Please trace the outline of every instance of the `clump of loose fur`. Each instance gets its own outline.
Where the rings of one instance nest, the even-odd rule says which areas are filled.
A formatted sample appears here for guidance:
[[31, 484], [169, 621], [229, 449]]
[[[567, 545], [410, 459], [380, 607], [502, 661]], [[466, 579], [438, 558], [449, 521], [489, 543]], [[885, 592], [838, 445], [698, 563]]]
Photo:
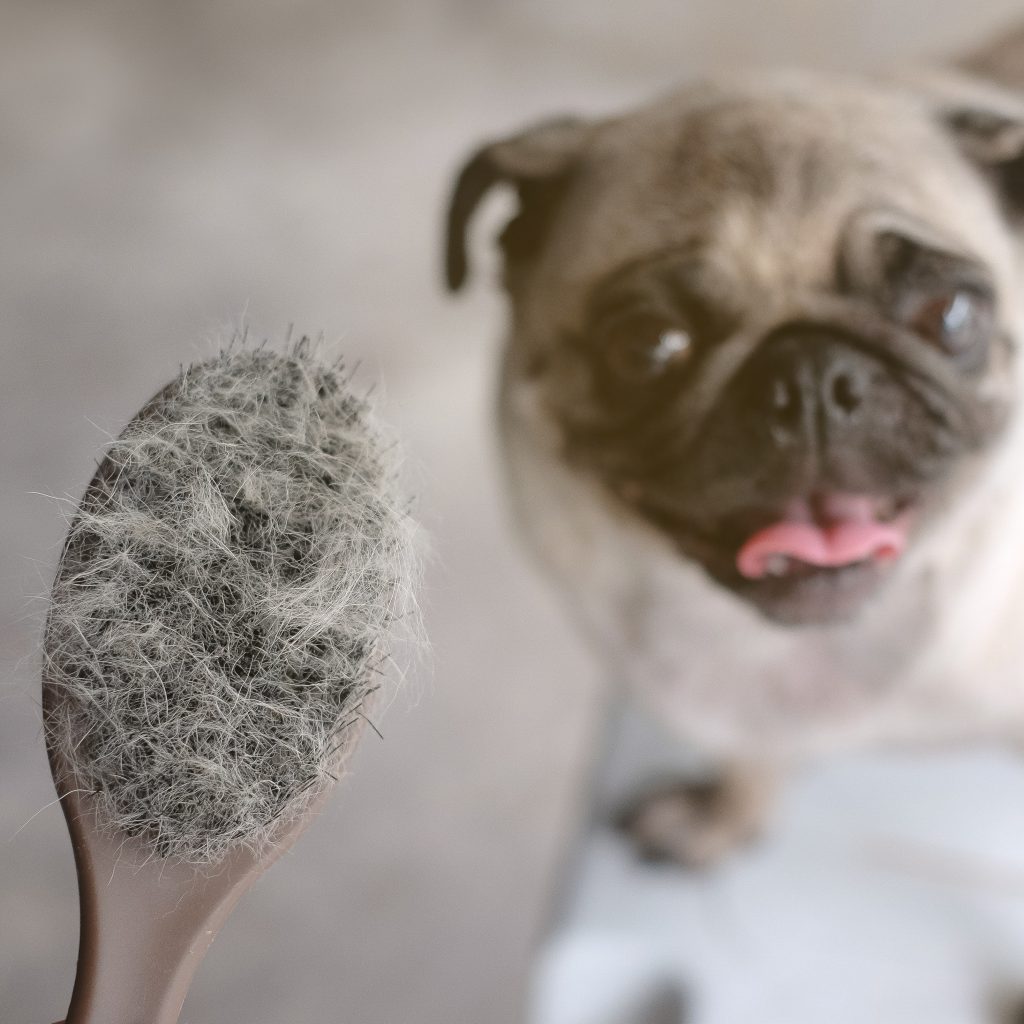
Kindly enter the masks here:
[[258, 850], [334, 776], [341, 744], [372, 689], [388, 629], [403, 607], [410, 583], [410, 528], [405, 509], [395, 496], [393, 452], [372, 426], [365, 401], [353, 396], [338, 368], [318, 365], [304, 341], [286, 356], [263, 349], [234, 351], [188, 369], [150, 402], [108, 449], [70, 527], [54, 585], [45, 638], [44, 684], [48, 744], [66, 782], [94, 794], [101, 819], [112, 832], [146, 839], [160, 856], [211, 864], [240, 844]]

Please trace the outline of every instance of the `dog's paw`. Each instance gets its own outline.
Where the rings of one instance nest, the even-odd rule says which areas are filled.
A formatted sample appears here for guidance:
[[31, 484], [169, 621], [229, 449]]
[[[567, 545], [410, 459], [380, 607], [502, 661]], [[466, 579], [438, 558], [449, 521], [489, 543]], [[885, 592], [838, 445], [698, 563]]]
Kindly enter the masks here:
[[761, 832], [768, 804], [769, 788], [762, 777], [733, 772], [727, 772], [707, 779], [673, 781], [651, 788], [631, 801], [617, 816], [616, 826], [633, 844], [638, 855], [646, 861], [675, 863], [693, 869], [709, 868], [736, 849], [756, 839]]

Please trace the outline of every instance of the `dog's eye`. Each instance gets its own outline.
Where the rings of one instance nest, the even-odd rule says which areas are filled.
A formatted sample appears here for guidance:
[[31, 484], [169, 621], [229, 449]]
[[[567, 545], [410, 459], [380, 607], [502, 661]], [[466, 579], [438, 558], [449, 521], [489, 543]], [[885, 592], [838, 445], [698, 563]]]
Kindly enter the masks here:
[[943, 350], [953, 357], [965, 359], [975, 354], [987, 341], [992, 329], [992, 305], [981, 296], [969, 290], [961, 289], [925, 298], [909, 311], [908, 324], [916, 333], [940, 346]]
[[679, 324], [657, 316], [645, 315], [622, 319], [611, 325], [602, 332], [601, 347], [603, 358], [609, 370], [618, 378], [627, 383], [642, 384], [656, 379], [665, 373], [684, 364], [692, 356], [693, 340], [688, 330]]

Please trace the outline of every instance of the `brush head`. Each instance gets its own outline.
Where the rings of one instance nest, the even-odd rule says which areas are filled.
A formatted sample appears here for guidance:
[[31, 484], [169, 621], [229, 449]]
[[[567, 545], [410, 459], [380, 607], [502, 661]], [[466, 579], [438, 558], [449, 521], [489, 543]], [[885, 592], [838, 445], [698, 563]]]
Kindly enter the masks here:
[[61, 792], [74, 788], [92, 794], [103, 829], [148, 842], [157, 855], [199, 864], [216, 862], [240, 845], [259, 851], [336, 777], [342, 747], [376, 681], [391, 623], [406, 610], [412, 575], [411, 525], [395, 487], [395, 451], [374, 428], [366, 402], [353, 394], [339, 367], [321, 366], [303, 342], [286, 356], [263, 349], [232, 351], [186, 370], [152, 400], [110, 445], [72, 520], [54, 584], [43, 649], [46, 736]]

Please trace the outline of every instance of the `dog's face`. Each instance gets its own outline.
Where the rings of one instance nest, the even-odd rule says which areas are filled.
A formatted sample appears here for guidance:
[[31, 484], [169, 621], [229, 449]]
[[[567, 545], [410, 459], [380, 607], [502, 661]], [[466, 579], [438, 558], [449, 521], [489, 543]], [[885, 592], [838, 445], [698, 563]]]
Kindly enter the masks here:
[[513, 307], [511, 386], [534, 389], [566, 463], [601, 483], [605, 501], [667, 538], [675, 552], [772, 619], [790, 623], [832, 622], [852, 616], [885, 581], [908, 548], [923, 541], [929, 521], [949, 513], [998, 436], [1016, 399], [1015, 326], [1018, 294], [1014, 221], [1024, 197], [1024, 129], [1011, 99], [980, 88], [941, 90], [782, 76], [754, 82], [692, 88], [634, 114], [599, 123], [555, 121], [481, 150], [462, 173], [450, 214], [448, 280], [456, 288], [465, 276], [464, 232], [473, 208], [491, 185], [505, 180], [519, 187], [520, 213], [503, 234], [506, 284]]

